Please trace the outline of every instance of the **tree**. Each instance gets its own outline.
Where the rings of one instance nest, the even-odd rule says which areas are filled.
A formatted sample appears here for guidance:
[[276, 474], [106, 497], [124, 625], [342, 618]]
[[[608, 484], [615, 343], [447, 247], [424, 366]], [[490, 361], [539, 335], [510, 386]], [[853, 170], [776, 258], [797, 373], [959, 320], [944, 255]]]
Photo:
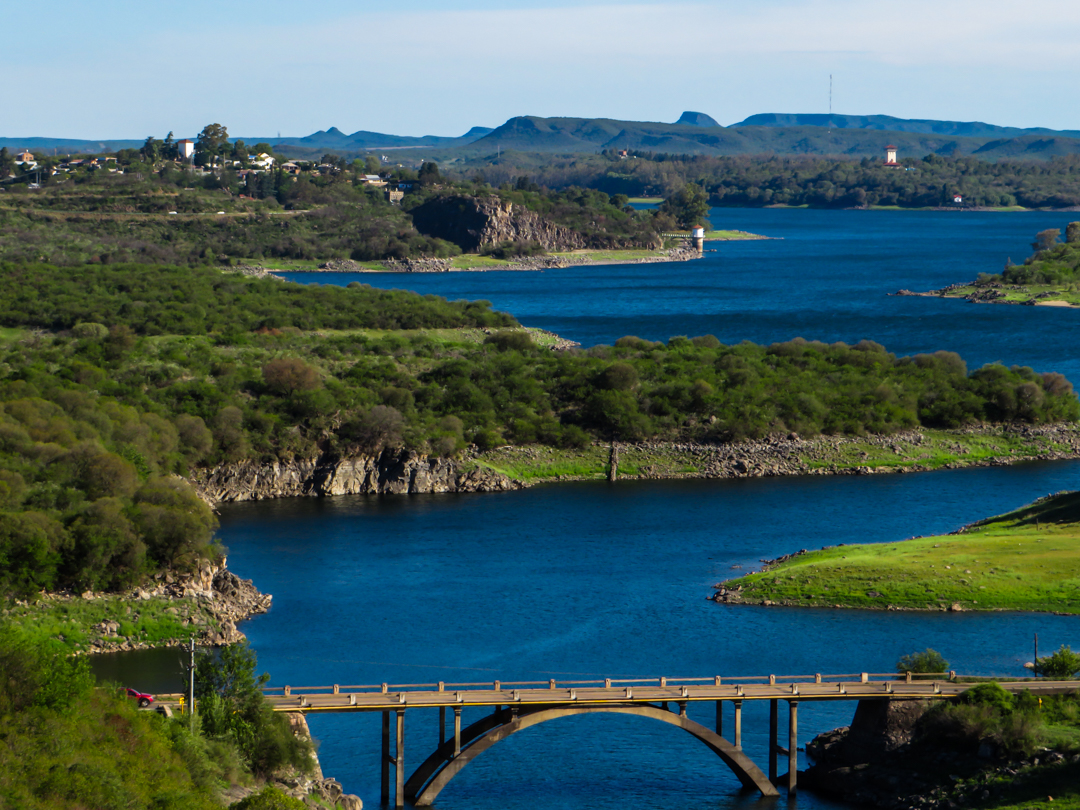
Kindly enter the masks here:
[[7, 146], [0, 149], [0, 180], [3, 180], [13, 173], [15, 166], [15, 160], [9, 153]]
[[1035, 663], [1035, 673], [1046, 677], [1063, 679], [1070, 678], [1080, 671], [1080, 654], [1073, 652], [1069, 646], [1064, 645], [1050, 656], [1037, 659]]
[[1066, 232], [1066, 242], [1070, 244], [1075, 244], [1080, 243], [1080, 222], [1071, 222], [1067, 225]]
[[140, 156], [148, 163], [152, 164], [161, 158], [161, 151], [162, 143], [151, 136], [148, 137], [139, 151]]
[[225, 126], [216, 123], [205, 126], [197, 137], [195, 151], [195, 162], [202, 166], [213, 164], [215, 158], [223, 154], [228, 144], [228, 134]]
[[246, 641], [213, 650], [201, 651], [196, 661], [195, 676], [195, 695], [204, 733], [212, 737], [233, 739], [242, 756], [256, 774], [265, 775], [286, 764], [293, 765], [303, 772], [310, 772], [314, 762], [310, 742], [300, 739], [293, 734], [287, 718], [274, 712], [265, 701], [261, 688], [269, 679], [269, 674], [256, 675], [257, 657]]
[[421, 167], [418, 173], [418, 183], [423, 186], [428, 186], [436, 184], [442, 181], [442, 177], [438, 165], [433, 162], [424, 162]]
[[290, 396], [298, 392], [313, 390], [321, 385], [318, 371], [298, 358], [287, 357], [273, 360], [263, 366], [262, 372], [265, 383], [270, 390], [281, 395]]
[[925, 650], [902, 656], [897, 663], [897, 672], [902, 673], [908, 672], [917, 673], [938, 673], [947, 671], [949, 664], [941, 654], [930, 648]]
[[1038, 253], [1049, 249], [1060, 243], [1060, 229], [1047, 229], [1038, 233], [1035, 240], [1032, 244], [1033, 250]]
[[675, 218], [677, 224], [680, 229], [688, 229], [696, 225], [703, 225], [709, 210], [708, 198], [704, 188], [695, 183], [688, 183], [664, 201], [659, 208], [660, 212], [669, 214]]

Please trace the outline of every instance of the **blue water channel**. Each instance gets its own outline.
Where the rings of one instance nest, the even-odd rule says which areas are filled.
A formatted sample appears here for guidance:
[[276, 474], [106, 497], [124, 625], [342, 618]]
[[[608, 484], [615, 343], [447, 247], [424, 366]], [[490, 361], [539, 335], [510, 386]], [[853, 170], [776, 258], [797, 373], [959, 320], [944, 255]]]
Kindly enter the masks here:
[[[882, 612], [722, 606], [706, 600], [711, 585], [783, 553], [841, 543], [877, 542], [948, 531], [1057, 490], [1080, 487], [1080, 462], [1045, 463], [913, 475], [548, 485], [516, 493], [278, 501], [222, 507], [220, 532], [232, 569], [274, 596], [273, 609], [243, 626], [277, 685], [408, 683], [889, 671], [901, 654], [933, 646], [961, 672], [1021, 675], [1036, 631], [1045, 650], [1080, 642], [1077, 619], [1050, 615]], [[901, 354], [942, 349], [958, 351], [973, 366], [996, 360], [1080, 376], [1076, 356], [1080, 312], [886, 296], [900, 288], [927, 289], [1000, 269], [1007, 257], [1020, 262], [1037, 230], [1065, 226], [1069, 215], [968, 213], [726, 210], [713, 212], [713, 224], [783, 238], [769, 241], [723, 244], [697, 262], [494, 273], [295, 276], [298, 280], [345, 284], [353, 280], [457, 298], [485, 298], [522, 320], [589, 345], [632, 334], [652, 339], [711, 333], [728, 342], [790, 339], [875, 340]], [[470, 764], [437, 799], [444, 810], [592, 810], [633, 807], [673, 810], [774, 806], [746, 792], [712, 753], [678, 729], [639, 718], [591, 715], [552, 722], [513, 736]], [[372, 807], [378, 804], [379, 717], [375, 715], [310, 716], [324, 769]], [[800, 740], [850, 721], [853, 704], [800, 705]], [[408, 713], [406, 764], [416, 765], [436, 744], [436, 714]], [[757, 763], [765, 765], [766, 705], [746, 708], [744, 746]], [[815, 809], [841, 806], [804, 792], [793, 806]], [[695, 720], [712, 723], [711, 704], [689, 709]]]

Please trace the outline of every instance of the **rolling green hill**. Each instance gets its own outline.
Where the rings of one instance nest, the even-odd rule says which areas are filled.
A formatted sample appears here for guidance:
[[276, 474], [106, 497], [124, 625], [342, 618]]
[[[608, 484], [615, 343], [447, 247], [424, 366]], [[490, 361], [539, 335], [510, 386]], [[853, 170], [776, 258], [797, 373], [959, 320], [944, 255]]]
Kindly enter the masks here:
[[[939, 126], [940, 131], [898, 131], [865, 126], [827, 127], [803, 124], [788, 127], [782, 122], [803, 116], [774, 116], [780, 123], [726, 127], [687, 123], [632, 122], [606, 119], [519, 117], [513, 118], [481, 139], [460, 148], [461, 154], [483, 154], [509, 150], [548, 153], [592, 153], [610, 149], [688, 154], [732, 155], [835, 155], [861, 158], [882, 156], [887, 145], [896, 145], [902, 156], [922, 156], [928, 154], [973, 154], [988, 160], [1003, 158], [1046, 159], [1056, 156], [1080, 153], [1080, 139], [1072, 133], [1038, 133], [979, 125], [963, 125], [952, 122], [913, 122]], [[958, 134], [967, 126], [979, 132], [986, 130], [986, 134]], [[894, 119], [899, 125], [914, 123]]]

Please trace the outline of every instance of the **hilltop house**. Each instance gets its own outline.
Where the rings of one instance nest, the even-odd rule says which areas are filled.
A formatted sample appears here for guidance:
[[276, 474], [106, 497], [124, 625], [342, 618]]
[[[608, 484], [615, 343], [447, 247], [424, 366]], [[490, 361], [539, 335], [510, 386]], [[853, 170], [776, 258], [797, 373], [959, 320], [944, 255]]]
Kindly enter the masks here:
[[182, 160], [190, 160], [193, 158], [195, 151], [195, 142], [189, 139], [184, 139], [177, 142], [176, 145], [178, 153], [178, 157]]
[[276, 160], [270, 155], [266, 153], [260, 153], [257, 155], [248, 155], [248, 160], [249, 164], [266, 169], [272, 168]]
[[365, 185], [369, 185], [378, 187], [382, 187], [388, 184], [378, 175], [367, 174], [363, 176], [362, 181]]

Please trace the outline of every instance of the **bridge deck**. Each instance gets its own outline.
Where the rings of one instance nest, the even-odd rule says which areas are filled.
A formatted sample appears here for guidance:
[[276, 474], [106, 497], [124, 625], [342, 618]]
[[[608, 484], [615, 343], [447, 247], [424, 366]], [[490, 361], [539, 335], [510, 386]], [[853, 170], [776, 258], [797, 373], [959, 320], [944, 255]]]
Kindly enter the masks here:
[[[851, 680], [742, 684], [680, 684], [650, 685], [639, 680], [632, 685], [596, 685], [514, 688], [501, 684], [444, 684], [442, 690], [430, 685], [372, 687], [279, 687], [266, 689], [267, 699], [275, 711], [332, 712], [366, 712], [421, 708], [569, 705], [621, 705], [736, 700], [776, 700], [821, 701], [870, 699], [909, 699], [956, 696], [974, 684], [952, 681], [861, 680]], [[1080, 689], [1080, 681], [1013, 681], [1000, 684], [1010, 691], [1030, 690], [1039, 694], [1059, 694]]]

